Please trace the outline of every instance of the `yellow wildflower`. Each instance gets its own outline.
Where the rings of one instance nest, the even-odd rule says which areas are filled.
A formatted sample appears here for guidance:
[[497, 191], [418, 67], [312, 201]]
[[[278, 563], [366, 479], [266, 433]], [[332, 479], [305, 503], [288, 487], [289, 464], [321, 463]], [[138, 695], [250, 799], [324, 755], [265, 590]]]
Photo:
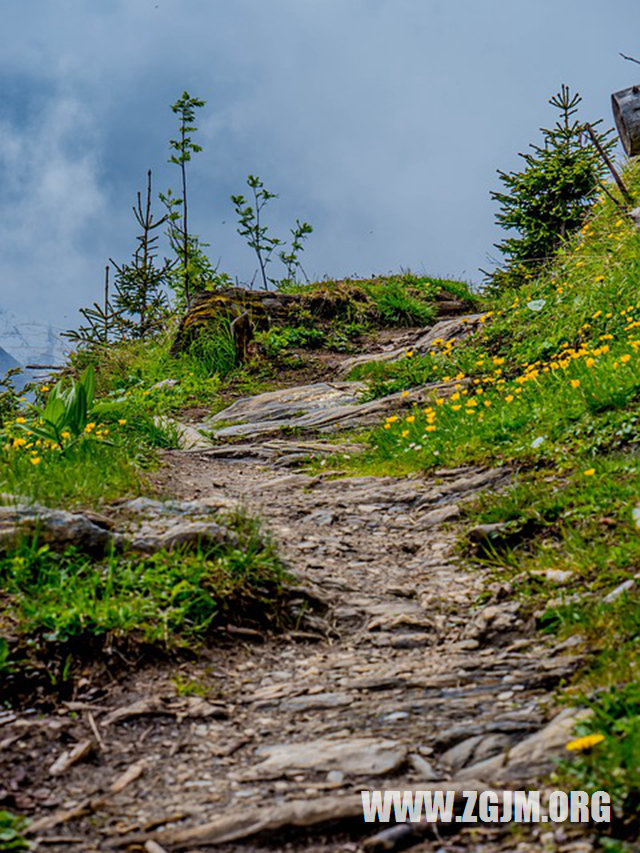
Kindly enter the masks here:
[[597, 733], [588, 735], [573, 740], [566, 744], [566, 749], [570, 751], [582, 751], [590, 748], [605, 740], [604, 735]]
[[570, 379], [570, 383], [572, 387], [572, 388], [576, 388], [580, 386], [580, 380], [578, 379], [572, 379], [571, 381]]
[[118, 424], [121, 426], [125, 425], [127, 423], [126, 419], [121, 418], [121, 419], [118, 420]]
[[402, 392], [401, 396], [404, 398], [408, 397], [409, 396], [409, 392], [410, 391], [406, 390]]
[[514, 400], [514, 396], [511, 394], [510, 394], [505, 397], [506, 402], [510, 403], [511, 402]]
[[629, 354], [625, 354], [620, 357], [620, 361], [623, 363], [626, 363], [630, 361], [631, 357]]
[[35, 466], [39, 465], [41, 461], [40, 457], [36, 456], [34, 456], [30, 458], [30, 462]]
[[591, 357], [590, 357], [585, 360], [585, 366], [589, 368], [594, 366], [595, 364], [595, 359]]
[[595, 473], [595, 469], [593, 468], [589, 468], [591, 469], [588, 469], [583, 472], [585, 476], [593, 476]]
[[405, 419], [407, 423], [413, 423], [415, 420], [415, 415], [410, 415]]
[[95, 429], [96, 425], [94, 422], [89, 422], [85, 427], [85, 432], [88, 433], [92, 432]]
[[403, 430], [401, 434], [402, 437], [405, 438], [409, 435], [409, 430]]
[[26, 422], [26, 418], [19, 416], [20, 417], [16, 417], [16, 421], [14, 421], [18, 424], [25, 424]]

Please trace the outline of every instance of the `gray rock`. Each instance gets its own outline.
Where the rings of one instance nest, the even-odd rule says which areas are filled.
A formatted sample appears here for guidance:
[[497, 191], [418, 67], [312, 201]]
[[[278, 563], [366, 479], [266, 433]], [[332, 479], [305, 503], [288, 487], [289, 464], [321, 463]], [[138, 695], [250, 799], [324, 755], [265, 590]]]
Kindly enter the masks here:
[[158, 382], [152, 386], [150, 390], [154, 390], [170, 388], [174, 387], [180, 384], [180, 380], [171, 378], [167, 378]]
[[318, 740], [261, 747], [255, 751], [258, 757], [264, 756], [264, 760], [252, 769], [256, 776], [271, 778], [298, 771], [309, 771], [328, 772], [336, 769], [347, 775], [376, 776], [394, 772], [406, 761], [407, 748], [395, 740], [379, 740], [364, 737], [344, 740], [326, 738]]
[[431, 764], [426, 759], [419, 755], [414, 753], [409, 756], [409, 763], [413, 769], [418, 775], [421, 781], [434, 781], [442, 778], [442, 774], [437, 773]]
[[635, 586], [635, 579], [628, 579], [606, 595], [603, 599], [603, 603], [611, 603], [620, 597], [623, 593], [631, 591]]
[[441, 507], [427, 512], [419, 518], [419, 527], [422, 529], [429, 527], [438, 525], [444, 522], [458, 518], [460, 514], [460, 510], [455, 503], [450, 505]]
[[488, 523], [474, 526], [467, 531], [467, 538], [471, 543], [484, 545], [501, 539], [507, 526], [503, 523]]
[[192, 549], [209, 547], [222, 544], [235, 544], [237, 540], [235, 534], [226, 528], [214, 522], [182, 521], [175, 523], [164, 529], [142, 531], [130, 541], [130, 549], [139, 553], [150, 554], [162, 550], [172, 551], [178, 548]]
[[476, 735], [461, 741], [441, 755], [439, 759], [441, 763], [446, 765], [455, 771], [469, 763], [474, 755], [476, 747], [480, 744], [483, 739], [482, 735]]
[[19, 504], [12, 506], [0, 506], [0, 552], [12, 548], [22, 540], [37, 534], [39, 544], [46, 545], [57, 551], [63, 551], [72, 546], [83, 552], [100, 557], [108, 552], [111, 548], [122, 544], [123, 537], [108, 530], [91, 521], [82, 514], [52, 509], [36, 504]]
[[476, 779], [494, 783], [498, 783], [513, 778], [530, 778], [551, 766], [555, 756], [573, 736], [575, 725], [589, 716], [591, 712], [586, 710], [577, 711], [570, 708], [561, 712], [543, 728], [519, 742], [505, 754], [500, 754], [465, 767], [456, 774], [459, 779]]
[[281, 709], [296, 712], [334, 708], [349, 705], [353, 699], [347, 693], [337, 692], [327, 692], [298, 696], [281, 703]]
[[551, 582], [559, 584], [563, 584], [567, 583], [575, 577], [575, 572], [568, 570], [562, 570], [548, 569], [546, 570], [534, 571], [530, 574], [537, 575], [541, 575]]

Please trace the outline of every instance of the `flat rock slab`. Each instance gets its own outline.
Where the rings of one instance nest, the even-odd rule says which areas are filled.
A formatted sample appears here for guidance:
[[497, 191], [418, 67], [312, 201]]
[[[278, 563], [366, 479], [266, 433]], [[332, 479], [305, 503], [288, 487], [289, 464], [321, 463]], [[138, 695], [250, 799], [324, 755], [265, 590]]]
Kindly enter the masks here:
[[213, 424], [224, 421], [237, 421], [250, 422], [286, 420], [303, 413], [318, 412], [333, 408], [337, 405], [341, 405], [357, 403], [366, 385], [360, 382], [345, 382], [329, 383], [321, 382], [278, 390], [240, 399], [212, 417], [209, 422]]
[[[439, 382], [388, 395], [368, 402], [357, 402], [367, 385], [359, 382], [340, 382], [335, 384], [319, 383], [271, 392], [238, 401], [215, 415], [209, 422], [216, 439], [273, 434], [286, 429], [294, 429], [333, 432], [358, 426], [376, 425], [383, 413], [399, 409], [406, 409], [425, 402], [436, 392], [447, 394], [453, 389], [455, 382]], [[224, 424], [216, 429], [216, 423]]]
[[255, 752], [258, 757], [266, 758], [252, 769], [252, 775], [259, 777], [273, 777], [306, 770], [323, 772], [338, 770], [345, 774], [371, 776], [376, 776], [394, 772], [402, 766], [407, 756], [407, 747], [394, 740], [378, 740], [374, 738], [359, 738], [340, 740], [326, 738], [307, 742], [282, 744], [261, 747]]

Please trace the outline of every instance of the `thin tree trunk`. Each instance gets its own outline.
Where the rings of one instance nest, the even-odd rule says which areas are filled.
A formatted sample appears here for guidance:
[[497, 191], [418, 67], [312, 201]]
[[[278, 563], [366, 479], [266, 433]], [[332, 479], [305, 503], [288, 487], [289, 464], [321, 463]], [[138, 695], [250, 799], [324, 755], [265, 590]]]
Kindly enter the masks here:
[[108, 318], [109, 310], [109, 274], [110, 268], [108, 264], [105, 268], [104, 302], [104, 325], [103, 329], [104, 341], [104, 345], [108, 344], [108, 324], [109, 316]]
[[183, 212], [183, 253], [184, 275], [184, 285], [186, 304], [188, 310], [190, 307], [190, 288], [188, 264], [189, 260], [188, 221], [187, 187], [186, 182], [186, 166], [184, 158], [185, 126], [185, 122], [183, 117], [181, 130], [182, 142], [181, 170], [182, 176]]

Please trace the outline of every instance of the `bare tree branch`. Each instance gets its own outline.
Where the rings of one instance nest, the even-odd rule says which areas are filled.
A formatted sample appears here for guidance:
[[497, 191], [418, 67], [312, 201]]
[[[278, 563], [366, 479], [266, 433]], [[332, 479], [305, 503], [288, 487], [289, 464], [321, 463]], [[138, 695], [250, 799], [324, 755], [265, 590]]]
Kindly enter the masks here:
[[618, 54], [625, 60], [633, 62], [637, 64], [640, 64], [640, 60], [633, 58], [635, 57], [628, 56], [621, 52]]

